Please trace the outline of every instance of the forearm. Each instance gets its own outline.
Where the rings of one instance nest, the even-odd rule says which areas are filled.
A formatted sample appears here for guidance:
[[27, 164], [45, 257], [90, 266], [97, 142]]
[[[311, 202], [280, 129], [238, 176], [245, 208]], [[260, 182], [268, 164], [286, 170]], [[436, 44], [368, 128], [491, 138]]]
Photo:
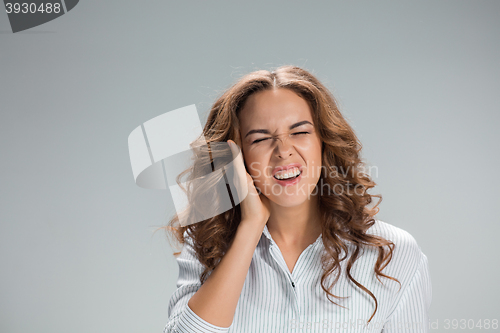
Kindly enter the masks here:
[[253, 254], [261, 236], [264, 226], [256, 223], [245, 223], [241, 222], [238, 228], [233, 241], [228, 250], [215, 269], [204, 283], [188, 302], [188, 306], [200, 317], [211, 324], [222, 327], [229, 327], [232, 323], [237, 304], [248, 272]]

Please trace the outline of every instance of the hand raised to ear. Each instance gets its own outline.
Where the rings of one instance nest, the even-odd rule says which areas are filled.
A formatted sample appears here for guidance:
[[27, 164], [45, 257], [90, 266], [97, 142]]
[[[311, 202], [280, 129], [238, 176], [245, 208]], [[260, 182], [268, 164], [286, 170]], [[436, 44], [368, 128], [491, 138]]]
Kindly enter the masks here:
[[230, 145], [232, 154], [236, 157], [233, 164], [235, 169], [234, 177], [233, 181], [237, 189], [239, 198], [244, 198], [240, 204], [242, 217], [241, 222], [244, 223], [252, 223], [263, 227], [267, 222], [270, 215], [269, 202], [268, 198], [263, 195], [258, 193], [253, 180], [246, 170], [245, 167], [242, 153], [234, 141], [228, 139], [228, 144]]

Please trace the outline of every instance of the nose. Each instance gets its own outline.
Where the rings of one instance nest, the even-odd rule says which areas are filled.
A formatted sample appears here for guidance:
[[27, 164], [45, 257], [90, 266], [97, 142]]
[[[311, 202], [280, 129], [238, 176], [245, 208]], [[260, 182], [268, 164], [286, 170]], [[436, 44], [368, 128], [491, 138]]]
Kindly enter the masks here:
[[278, 137], [277, 136], [275, 151], [276, 156], [277, 156], [282, 159], [285, 159], [292, 155], [292, 146], [288, 140], [289, 136], [287, 135], [282, 135]]

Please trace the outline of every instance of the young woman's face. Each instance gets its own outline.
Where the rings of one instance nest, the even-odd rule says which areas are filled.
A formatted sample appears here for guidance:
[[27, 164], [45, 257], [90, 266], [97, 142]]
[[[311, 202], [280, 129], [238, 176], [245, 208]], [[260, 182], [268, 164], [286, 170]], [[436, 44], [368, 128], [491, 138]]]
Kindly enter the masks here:
[[[279, 205], [289, 207], [298, 205], [309, 199], [320, 177], [322, 161], [322, 142], [314, 127], [311, 110], [308, 103], [291, 90], [281, 88], [270, 90], [260, 91], [249, 96], [240, 114], [240, 131], [243, 156], [248, 171], [254, 180], [256, 187], [269, 199]], [[289, 178], [294, 176], [300, 172], [295, 178]]]

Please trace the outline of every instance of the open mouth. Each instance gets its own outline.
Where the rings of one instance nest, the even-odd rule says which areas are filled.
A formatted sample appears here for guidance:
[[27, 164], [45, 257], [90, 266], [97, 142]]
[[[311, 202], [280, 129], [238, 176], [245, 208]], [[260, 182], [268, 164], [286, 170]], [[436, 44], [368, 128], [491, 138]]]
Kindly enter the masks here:
[[274, 177], [274, 179], [282, 181], [286, 181], [293, 180], [299, 177], [302, 173], [302, 171], [297, 168], [295, 168], [281, 172], [276, 173], [273, 177]]

